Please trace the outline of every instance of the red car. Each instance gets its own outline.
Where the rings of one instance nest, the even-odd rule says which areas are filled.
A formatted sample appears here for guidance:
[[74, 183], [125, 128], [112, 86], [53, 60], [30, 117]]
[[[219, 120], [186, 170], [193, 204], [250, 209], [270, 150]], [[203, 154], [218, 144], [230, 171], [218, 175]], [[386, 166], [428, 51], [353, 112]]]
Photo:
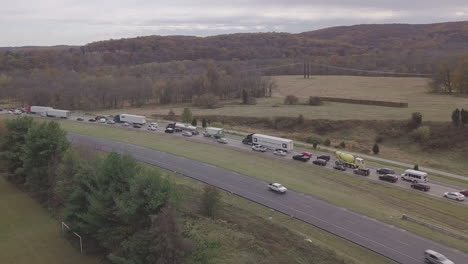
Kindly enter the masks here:
[[468, 190], [461, 190], [463, 191], [459, 191], [459, 193], [463, 194], [464, 196], [468, 196]]
[[311, 157], [313, 156], [313, 154], [308, 152], [302, 152], [301, 154], [302, 156]]

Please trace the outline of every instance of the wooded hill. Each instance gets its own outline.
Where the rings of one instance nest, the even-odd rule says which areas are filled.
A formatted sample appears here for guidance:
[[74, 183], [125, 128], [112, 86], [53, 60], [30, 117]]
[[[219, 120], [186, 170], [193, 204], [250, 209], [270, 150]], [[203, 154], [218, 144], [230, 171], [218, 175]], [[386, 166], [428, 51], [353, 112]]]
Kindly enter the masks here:
[[0, 49], [0, 71], [19, 69], [46, 68], [50, 67], [71, 69], [77, 71], [84, 71], [90, 67], [109, 66], [127, 66], [155, 62], [166, 62], [170, 61], [210, 59], [218, 61], [245, 60], [291, 59], [302, 62], [308, 56], [311, 61], [341, 66], [347, 66], [373, 70], [395, 70], [415, 72], [431, 72], [433, 68], [432, 64], [442, 58], [455, 56], [466, 52], [468, 41], [468, 22], [451, 22], [436, 24], [415, 25], [401, 24], [362, 25], [335, 27], [297, 34], [281, 33], [254, 33], [221, 35], [206, 37], [182, 36], [152, 36], [94, 42], [80, 47], [73, 46], [6, 48]]

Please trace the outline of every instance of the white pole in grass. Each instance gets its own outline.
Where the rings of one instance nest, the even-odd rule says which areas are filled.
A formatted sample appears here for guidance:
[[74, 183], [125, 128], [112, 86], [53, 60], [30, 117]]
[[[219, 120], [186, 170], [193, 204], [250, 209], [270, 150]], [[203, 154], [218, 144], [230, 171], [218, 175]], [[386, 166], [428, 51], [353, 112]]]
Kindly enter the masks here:
[[76, 236], [79, 238], [80, 248], [80, 253], [83, 254], [82, 237], [75, 232], [73, 232], [69, 226], [64, 222], [61, 222], [62, 231], [62, 235], [64, 235], [65, 230], [63, 229], [66, 228]]

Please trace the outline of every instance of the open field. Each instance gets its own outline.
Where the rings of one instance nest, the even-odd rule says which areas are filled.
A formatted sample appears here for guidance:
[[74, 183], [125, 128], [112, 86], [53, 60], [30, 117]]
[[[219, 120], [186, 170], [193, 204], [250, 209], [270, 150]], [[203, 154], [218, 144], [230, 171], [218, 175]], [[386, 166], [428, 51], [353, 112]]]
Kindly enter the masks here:
[[[354, 244], [309, 225], [234, 195], [222, 191], [222, 201], [219, 211], [215, 220], [203, 217], [190, 221], [194, 229], [208, 239], [220, 242], [218, 252], [211, 263], [280, 263], [284, 262], [293, 263], [307, 263], [313, 260], [315, 264], [339, 258], [356, 263], [395, 263], [390, 260]], [[173, 180], [184, 194], [183, 211], [191, 213], [198, 217], [198, 206], [204, 184], [194, 180], [164, 170], [158, 169], [164, 175]], [[304, 240], [309, 238], [311, 242]]]
[[[313, 76], [309, 79], [304, 79], [300, 76], [275, 76], [274, 78], [278, 86], [273, 98], [258, 99], [256, 105], [242, 105], [237, 102], [225, 103], [224, 107], [215, 109], [205, 109], [190, 107], [195, 115], [224, 115], [265, 117], [284, 116], [297, 116], [302, 113], [306, 119], [363, 120], [395, 120], [408, 119], [412, 112], [422, 112], [424, 120], [439, 121], [450, 121], [451, 112], [456, 108], [468, 108], [468, 98], [445, 95], [428, 94], [426, 87], [428, 79], [409, 77], [368, 77], [346, 76]], [[404, 102], [409, 102], [409, 108], [399, 108], [327, 102], [321, 106], [294, 105], [290, 106], [283, 105], [283, 96], [293, 94], [301, 98], [305, 102], [309, 96], [328, 96], [359, 99], [365, 99]], [[128, 113], [141, 114], [149, 116], [153, 114], [167, 114], [170, 108], [177, 114], [181, 115], [184, 105], [169, 105], [167, 106], [146, 106], [141, 108], [125, 109]], [[121, 113], [123, 110], [111, 110], [104, 113]]]
[[80, 255], [79, 251], [71, 246], [61, 235], [60, 224], [58, 220], [51, 218], [48, 212], [26, 194], [18, 190], [10, 184], [0, 174], [0, 209], [1, 213], [0, 222], [0, 263], [29, 264], [33, 263], [36, 264], [96, 264], [100, 262], [97, 259]]
[[450, 246], [468, 252], [468, 243], [411, 224], [400, 219], [402, 214], [407, 214], [441, 226], [468, 234], [468, 224], [466, 220], [468, 216], [468, 208], [440, 199], [436, 199], [425, 195], [353, 177], [345, 176], [339, 173], [281, 160], [265, 158], [254, 153], [220, 147], [208, 144], [198, 143], [169, 136], [124, 130], [107, 127], [62, 121], [63, 127], [68, 131], [81, 134], [100, 137], [152, 148], [204, 162], [271, 182], [277, 181], [283, 183], [291, 189], [318, 197], [332, 203], [430, 238]]

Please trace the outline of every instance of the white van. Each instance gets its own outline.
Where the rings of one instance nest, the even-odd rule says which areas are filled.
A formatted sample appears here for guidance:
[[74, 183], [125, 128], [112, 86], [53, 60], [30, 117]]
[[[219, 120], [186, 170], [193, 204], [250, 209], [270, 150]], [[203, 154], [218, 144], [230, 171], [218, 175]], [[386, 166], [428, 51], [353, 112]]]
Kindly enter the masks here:
[[427, 173], [425, 172], [415, 170], [407, 169], [402, 175], [401, 173], [401, 178], [404, 180], [409, 181], [415, 183], [426, 183], [428, 180]]

